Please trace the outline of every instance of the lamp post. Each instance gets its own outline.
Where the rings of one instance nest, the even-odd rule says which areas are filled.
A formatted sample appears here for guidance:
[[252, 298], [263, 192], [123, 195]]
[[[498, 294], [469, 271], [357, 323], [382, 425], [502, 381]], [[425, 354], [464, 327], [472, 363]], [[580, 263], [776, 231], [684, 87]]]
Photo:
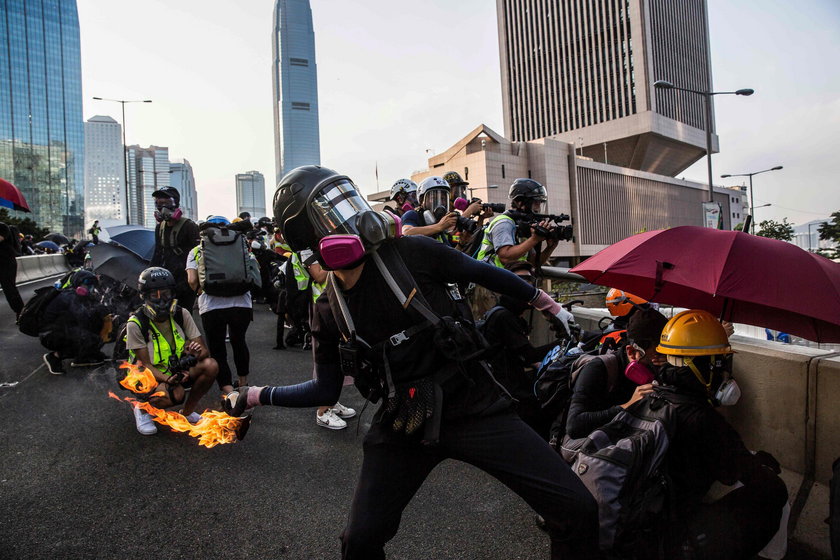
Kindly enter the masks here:
[[672, 83], [664, 80], [658, 80], [653, 83], [655, 88], [664, 89], [670, 89], [692, 93], [703, 96], [705, 104], [705, 122], [706, 144], [707, 156], [708, 176], [709, 202], [714, 202], [713, 193], [713, 186], [712, 163], [711, 159], [712, 153], [711, 128], [711, 100], [712, 96], [730, 94], [748, 96], [753, 94], [754, 90], [748, 88], [725, 92], [713, 92], [696, 90], [674, 86]]
[[783, 169], [783, 166], [776, 166], [772, 168], [750, 173], [738, 174], [727, 174], [721, 175], [721, 178], [738, 177], [749, 177], [749, 183], [750, 215], [752, 218], [751, 229], [750, 233], [754, 235], [754, 229], [755, 223], [754, 212], [753, 183], [753, 176], [759, 174], [771, 171], [775, 171]]
[[125, 103], [151, 103], [151, 100], [122, 100], [97, 97], [93, 97], [94, 100], [117, 102], [121, 104], [122, 112], [122, 126], [124, 155], [123, 159], [124, 167], [124, 176], [126, 200], [126, 224], [130, 224], [130, 211], [129, 188], [127, 169], [127, 156], [126, 133], [125, 110]]

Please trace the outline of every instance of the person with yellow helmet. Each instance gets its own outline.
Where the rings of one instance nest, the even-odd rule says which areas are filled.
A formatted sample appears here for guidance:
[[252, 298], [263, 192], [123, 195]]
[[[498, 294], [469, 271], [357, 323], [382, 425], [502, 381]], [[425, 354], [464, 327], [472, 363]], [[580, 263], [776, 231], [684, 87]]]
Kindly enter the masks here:
[[[657, 351], [666, 356], [669, 365], [662, 368], [658, 375], [659, 385], [648, 398], [660, 398], [673, 404], [673, 429], [667, 453], [667, 460], [672, 486], [674, 524], [670, 526], [666, 540], [666, 558], [748, 559], [753, 557], [764, 548], [779, 528], [782, 511], [788, 499], [787, 488], [779, 477], [780, 465], [772, 455], [764, 451], [751, 454], [737, 432], [715, 408], [721, 405], [734, 405], [742, 393], [731, 375], [733, 352], [724, 326], [709, 312], [695, 309], [681, 312], [670, 319], [662, 331]], [[739, 482], [743, 485], [716, 502], [709, 504], [701, 502], [715, 480], [729, 486]]]

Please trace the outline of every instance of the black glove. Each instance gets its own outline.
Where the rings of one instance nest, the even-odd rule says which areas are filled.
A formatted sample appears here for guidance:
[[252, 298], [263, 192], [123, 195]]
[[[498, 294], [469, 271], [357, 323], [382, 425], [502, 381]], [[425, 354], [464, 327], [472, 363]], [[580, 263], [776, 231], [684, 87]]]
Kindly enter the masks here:
[[761, 450], [754, 454], [755, 458], [763, 465], [771, 469], [777, 475], [781, 473], [781, 467], [778, 461], [768, 452]]
[[414, 383], [405, 385], [397, 388], [395, 395], [387, 400], [385, 406], [385, 415], [393, 419], [391, 427], [396, 432], [403, 432], [407, 435], [413, 434], [433, 415], [435, 406], [435, 392], [433, 382], [429, 379], [421, 379]]

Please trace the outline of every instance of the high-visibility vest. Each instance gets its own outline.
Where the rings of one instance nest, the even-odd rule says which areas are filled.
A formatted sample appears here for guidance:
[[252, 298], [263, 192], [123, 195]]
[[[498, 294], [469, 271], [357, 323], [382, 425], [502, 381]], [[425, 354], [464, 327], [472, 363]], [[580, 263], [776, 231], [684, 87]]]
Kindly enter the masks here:
[[[500, 268], [504, 268], [504, 265], [496, 253], [495, 248], [490, 238], [490, 234], [494, 226], [504, 220], [509, 220], [515, 224], [513, 218], [503, 213], [493, 218], [488, 225], [481, 243], [476, 259], [481, 261], [488, 262]], [[527, 261], [527, 254], [521, 256], [518, 261]]]
[[[169, 321], [175, 344], [175, 348], [173, 349], [166, 338], [156, 326], [154, 321], [150, 319], [148, 321], [149, 330], [145, 332], [141, 321], [133, 314], [128, 321], [138, 325], [145, 337], [151, 334], [154, 350], [152, 357], [154, 367], [163, 373], [170, 375], [169, 368], [169, 359], [173, 354], [178, 357], [182, 356], [186, 345], [186, 341], [179, 331], [174, 317], [170, 315]], [[129, 355], [130, 361], [135, 362], [136, 356], [134, 351], [129, 350]], [[176, 313], [182, 313], [182, 308], [177, 308]]]

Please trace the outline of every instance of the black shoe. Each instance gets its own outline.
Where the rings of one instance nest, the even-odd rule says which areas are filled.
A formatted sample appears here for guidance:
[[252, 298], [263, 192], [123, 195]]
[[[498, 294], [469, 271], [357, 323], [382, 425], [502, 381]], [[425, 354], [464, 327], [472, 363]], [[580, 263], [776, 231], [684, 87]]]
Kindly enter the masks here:
[[236, 417], [241, 417], [247, 408], [247, 399], [249, 388], [247, 385], [227, 394], [223, 401], [223, 409], [229, 416]]
[[105, 359], [94, 355], [89, 357], [79, 357], [74, 359], [71, 363], [71, 367], [95, 367], [103, 364]]
[[50, 352], [43, 355], [43, 359], [50, 373], [56, 375], [61, 375], [65, 373], [63, 366], [63, 360], [51, 352]]

